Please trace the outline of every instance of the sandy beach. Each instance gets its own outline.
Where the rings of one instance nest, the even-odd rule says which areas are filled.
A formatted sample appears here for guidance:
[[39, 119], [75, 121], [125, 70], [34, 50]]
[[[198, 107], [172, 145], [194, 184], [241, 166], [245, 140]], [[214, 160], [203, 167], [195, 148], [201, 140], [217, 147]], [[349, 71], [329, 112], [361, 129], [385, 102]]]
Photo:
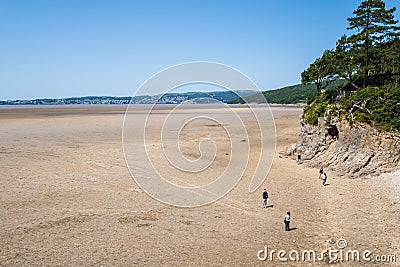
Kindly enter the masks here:
[[[343, 250], [371, 251], [373, 260], [378, 256], [396, 255], [396, 262], [389, 265], [400, 265], [400, 206], [397, 189], [391, 191], [389, 181], [376, 176], [369, 179], [347, 179], [337, 176], [326, 166], [329, 185], [324, 187], [318, 177], [318, 169], [307, 168], [296, 163], [294, 159], [282, 157], [287, 146], [297, 140], [300, 127], [298, 119], [303, 110], [299, 107], [273, 106], [272, 110], [276, 126], [276, 149], [271, 170], [262, 185], [253, 193], [248, 192], [253, 160], [237, 186], [223, 198], [214, 203], [194, 208], [180, 208], [164, 204], [148, 196], [134, 181], [125, 162], [122, 143], [122, 129], [125, 106], [61, 107], [53, 108], [0, 109], [0, 184], [0, 266], [235, 266], [300, 266], [329, 265], [327, 259], [315, 262], [295, 261], [281, 262], [275, 253], [272, 259], [258, 260], [258, 252], [267, 246], [269, 250], [301, 251], [313, 250], [319, 253], [331, 247], [337, 249], [337, 240], [344, 239], [347, 243]], [[182, 152], [195, 159], [199, 154], [191, 149], [195, 140], [206, 133], [214, 132], [220, 135], [221, 155], [217, 154], [215, 163], [209, 171], [212, 175], [220, 173], [227, 154], [224, 132], [204, 121], [199, 121], [193, 131], [182, 132], [187, 138], [182, 141]], [[342, 260], [337, 266], [379, 265], [384, 263]], [[291, 231], [284, 231], [283, 217], [287, 211], [291, 212]], [[269, 192], [268, 209], [261, 208], [261, 196], [264, 187]], [[187, 107], [188, 112], [201, 112], [202, 105]], [[158, 167], [169, 173], [173, 172], [160, 161]], [[211, 182], [205, 179], [191, 181], [195, 184]], [[257, 141], [251, 144], [257, 156]], [[158, 154], [155, 144], [153, 157]], [[250, 129], [257, 126], [248, 122]]]

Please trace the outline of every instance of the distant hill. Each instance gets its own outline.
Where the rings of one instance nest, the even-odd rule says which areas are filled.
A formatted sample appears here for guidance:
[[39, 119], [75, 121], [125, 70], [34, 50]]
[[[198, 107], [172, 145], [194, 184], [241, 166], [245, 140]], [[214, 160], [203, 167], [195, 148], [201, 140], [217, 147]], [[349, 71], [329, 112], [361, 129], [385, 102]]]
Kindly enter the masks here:
[[[304, 84], [295, 85], [284, 87], [279, 89], [264, 91], [263, 94], [268, 103], [287, 104], [305, 103], [311, 97], [316, 93], [316, 87], [314, 84], [310, 84], [302, 85]], [[330, 90], [342, 85], [345, 83], [345, 80], [338, 80], [331, 83], [325, 90]], [[248, 104], [249, 103], [257, 102], [257, 96], [249, 96], [244, 98]], [[245, 102], [242, 98], [238, 98], [233, 101], [228, 102], [234, 104], [243, 103]]]

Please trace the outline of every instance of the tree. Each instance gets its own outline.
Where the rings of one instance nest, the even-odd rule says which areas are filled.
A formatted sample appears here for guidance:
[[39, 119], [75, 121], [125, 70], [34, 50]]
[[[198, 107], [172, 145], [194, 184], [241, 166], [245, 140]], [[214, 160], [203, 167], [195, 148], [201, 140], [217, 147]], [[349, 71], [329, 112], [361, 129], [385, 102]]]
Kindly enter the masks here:
[[302, 83], [305, 84], [314, 83], [317, 88], [317, 92], [325, 88], [333, 81], [335, 77], [335, 73], [333, 71], [332, 66], [333, 58], [333, 54], [331, 50], [327, 50], [323, 53], [322, 57], [318, 58], [312, 63], [310, 65], [306, 70], [301, 73]]
[[362, 87], [365, 88], [368, 84], [368, 75], [375, 70], [372, 60], [379, 58], [379, 54], [382, 50], [376, 48], [378, 44], [392, 41], [397, 35], [398, 37], [400, 28], [395, 24], [399, 21], [394, 20], [394, 12], [396, 8], [385, 9], [385, 3], [381, 0], [364, 0], [353, 13], [355, 16], [347, 19], [349, 22], [348, 30], [354, 30], [356, 33], [349, 37], [347, 41], [353, 45], [357, 50], [356, 57], [360, 62], [360, 66], [363, 77], [363, 83]]
[[379, 72], [386, 75], [395, 76], [400, 76], [400, 38], [395, 38], [394, 40], [386, 43], [380, 43], [377, 47], [381, 52], [378, 58], [374, 61], [375, 67]]
[[[354, 17], [348, 19], [350, 25], [347, 29], [351, 31], [351, 35], [344, 35], [338, 40], [334, 49], [325, 51], [321, 57], [316, 59], [301, 75], [303, 84], [308, 83], [316, 84], [318, 90], [316, 95], [310, 100], [304, 110], [304, 117], [306, 121], [316, 125], [318, 116], [329, 115], [336, 107], [341, 111], [349, 111], [349, 116], [359, 121], [367, 122], [385, 129], [399, 129], [400, 122], [399, 111], [400, 107], [398, 99], [400, 87], [400, 30], [394, 17], [395, 8], [386, 9], [383, 0], [364, 0], [353, 13]], [[331, 94], [318, 94], [318, 92], [334, 79], [343, 79], [348, 80], [341, 90], [352, 90], [347, 94], [341, 94], [344, 92], [336, 91]], [[353, 88], [358, 89], [353, 92]]]
[[353, 87], [357, 89], [362, 89], [357, 85], [355, 84], [355, 80], [356, 76], [359, 72], [360, 68], [360, 64], [357, 63], [356, 57], [356, 52], [353, 46], [349, 43], [348, 38], [345, 34], [337, 41], [335, 50], [332, 52], [333, 56], [333, 63], [332, 61], [333, 68], [332, 72], [339, 77], [347, 80]]

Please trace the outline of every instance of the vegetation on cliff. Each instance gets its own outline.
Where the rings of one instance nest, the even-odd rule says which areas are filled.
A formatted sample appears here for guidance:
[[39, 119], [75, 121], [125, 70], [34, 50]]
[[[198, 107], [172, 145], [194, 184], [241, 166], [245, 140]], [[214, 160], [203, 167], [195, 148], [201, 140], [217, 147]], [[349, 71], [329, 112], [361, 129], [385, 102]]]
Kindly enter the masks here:
[[[385, 131], [396, 130], [400, 132], [400, 29], [397, 25], [398, 21], [394, 19], [395, 7], [386, 9], [385, 4], [382, 0], [364, 0], [353, 13], [354, 17], [348, 18], [350, 36], [344, 35], [338, 40], [334, 49], [324, 51], [321, 57], [316, 59], [301, 75], [303, 84], [313, 84], [316, 88], [315, 94], [308, 99], [304, 112], [304, 121], [315, 126], [318, 122], [318, 117], [326, 117], [328, 122], [333, 115], [347, 120], [351, 123], [358, 122], [363, 122]], [[343, 85], [327, 90], [330, 85], [339, 79], [347, 81]]]

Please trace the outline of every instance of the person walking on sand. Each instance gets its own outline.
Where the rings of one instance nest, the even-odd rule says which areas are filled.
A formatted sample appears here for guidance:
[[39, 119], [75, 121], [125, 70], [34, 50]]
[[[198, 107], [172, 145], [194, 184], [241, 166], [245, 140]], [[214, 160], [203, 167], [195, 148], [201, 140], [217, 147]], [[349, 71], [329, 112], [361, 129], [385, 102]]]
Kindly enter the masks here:
[[264, 191], [262, 195], [262, 208], [266, 208], [267, 206], [268, 194], [265, 188]]
[[319, 179], [323, 180], [322, 181], [323, 186], [324, 186], [326, 185], [327, 177], [326, 173], [324, 171], [322, 167], [319, 172], [320, 172]]
[[285, 230], [286, 231], [290, 231], [290, 212], [287, 212], [287, 213], [284, 218]]

